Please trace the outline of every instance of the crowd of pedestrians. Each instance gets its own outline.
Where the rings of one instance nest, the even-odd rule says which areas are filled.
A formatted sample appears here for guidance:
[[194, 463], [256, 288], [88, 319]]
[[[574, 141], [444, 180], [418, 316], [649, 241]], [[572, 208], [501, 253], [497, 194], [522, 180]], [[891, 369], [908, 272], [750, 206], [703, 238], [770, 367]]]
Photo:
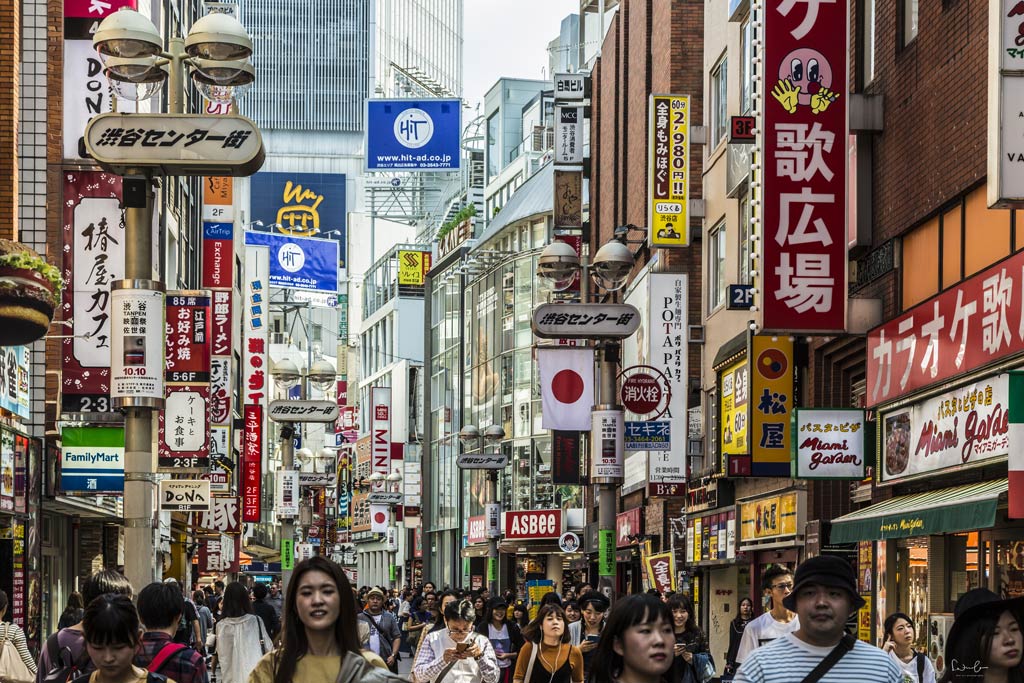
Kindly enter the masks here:
[[759, 577], [767, 609], [758, 617], [753, 600], [742, 598], [735, 618], [727, 624], [728, 646], [717, 664], [688, 593], [662, 595], [652, 592], [611, 600], [585, 583], [562, 596], [552, 591], [532, 605], [510, 592], [438, 590], [432, 582], [399, 592], [376, 587], [353, 588], [339, 566], [319, 556], [297, 564], [284, 596], [277, 584], [217, 583], [187, 596], [174, 578], [146, 586], [136, 593], [123, 575], [107, 570], [94, 573], [69, 600], [58, 629], [42, 646], [38, 660], [33, 660], [20, 627], [4, 621], [8, 597], [0, 590], [0, 683], [399, 683], [742, 683], [1024, 683], [1023, 599], [1005, 599], [987, 589], [970, 590], [958, 600], [944, 655], [948, 665], [939, 679], [931, 660], [914, 648], [919, 639], [913, 618], [896, 611], [885, 620], [882, 649], [856, 639], [846, 630], [850, 619], [863, 605], [852, 566], [842, 558], [820, 555], [794, 569], [773, 565]]

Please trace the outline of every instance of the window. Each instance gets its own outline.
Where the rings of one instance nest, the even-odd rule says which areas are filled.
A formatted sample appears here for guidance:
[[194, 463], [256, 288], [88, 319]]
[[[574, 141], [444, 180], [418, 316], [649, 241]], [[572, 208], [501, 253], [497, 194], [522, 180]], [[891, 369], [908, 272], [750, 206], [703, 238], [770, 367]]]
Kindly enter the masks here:
[[500, 172], [502, 166], [499, 149], [499, 126], [500, 124], [498, 111], [487, 120], [487, 183]]
[[748, 115], [752, 110], [753, 77], [757, 67], [753, 62], [754, 53], [753, 42], [753, 29], [749, 15], [744, 21], [741, 28], [740, 97], [740, 109], [742, 115]]
[[726, 231], [723, 223], [713, 230], [709, 242], [710, 253], [709, 257], [710, 267], [709, 290], [709, 313], [724, 304], [726, 287], [725, 279]]
[[712, 143], [714, 147], [725, 138], [728, 127], [727, 104], [727, 59], [723, 57], [719, 63], [714, 67], [711, 73], [711, 97]]
[[919, 0], [900, 0], [901, 4], [901, 21], [902, 45], [907, 46], [916, 38], [918, 31], [918, 20]]
[[875, 18], [876, 0], [863, 0], [863, 23], [861, 31], [862, 87], [868, 85], [873, 81], [875, 73]]
[[739, 222], [738, 253], [739, 257], [738, 270], [740, 284], [751, 284], [750, 272], [751, 268], [750, 246], [751, 230], [751, 204], [749, 192], [740, 199], [739, 206]]

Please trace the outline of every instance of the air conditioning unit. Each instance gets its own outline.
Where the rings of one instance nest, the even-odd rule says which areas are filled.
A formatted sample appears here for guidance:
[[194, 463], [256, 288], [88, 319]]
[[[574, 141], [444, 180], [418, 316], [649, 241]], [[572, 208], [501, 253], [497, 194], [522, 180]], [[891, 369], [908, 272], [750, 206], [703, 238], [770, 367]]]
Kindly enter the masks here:
[[692, 344], [705, 344], [705, 330], [703, 325], [688, 325], [688, 342]]
[[698, 457], [703, 456], [704, 452], [703, 445], [703, 437], [699, 438], [691, 438], [687, 440], [687, 457]]

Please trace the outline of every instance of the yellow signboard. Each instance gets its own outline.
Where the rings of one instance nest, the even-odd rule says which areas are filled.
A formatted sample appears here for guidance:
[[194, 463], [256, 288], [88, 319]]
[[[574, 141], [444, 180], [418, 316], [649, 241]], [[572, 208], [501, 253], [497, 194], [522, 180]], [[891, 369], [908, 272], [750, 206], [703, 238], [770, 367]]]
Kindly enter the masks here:
[[791, 421], [793, 414], [794, 383], [793, 342], [788, 336], [756, 335], [752, 337], [750, 359], [751, 432], [750, 436], [751, 456], [750, 476], [789, 476], [791, 472]]
[[749, 372], [746, 357], [725, 368], [722, 374], [719, 388], [720, 398], [720, 430], [721, 454], [726, 455], [744, 455], [749, 453], [748, 428]]
[[649, 145], [648, 156], [648, 206], [650, 233], [650, 244], [654, 247], [684, 247], [689, 245], [688, 189], [690, 168], [689, 141], [690, 133], [689, 129], [691, 112], [689, 96], [651, 95], [650, 100], [648, 132]]
[[398, 261], [399, 265], [398, 278], [398, 285], [424, 286], [426, 274], [430, 269], [431, 265], [431, 252], [413, 251], [398, 251]]
[[797, 523], [797, 492], [792, 492], [740, 504], [740, 540], [745, 541], [795, 535]]

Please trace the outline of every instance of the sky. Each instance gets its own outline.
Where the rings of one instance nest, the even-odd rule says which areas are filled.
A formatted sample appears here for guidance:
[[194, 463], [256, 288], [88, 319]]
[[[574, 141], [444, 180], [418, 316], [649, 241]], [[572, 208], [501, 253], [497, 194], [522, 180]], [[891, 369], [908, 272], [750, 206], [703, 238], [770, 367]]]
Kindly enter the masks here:
[[579, 11], [579, 0], [465, 0], [464, 27], [464, 97], [473, 107], [482, 101], [487, 91], [499, 77], [549, 78], [547, 44], [558, 36], [561, 20], [566, 16]]

